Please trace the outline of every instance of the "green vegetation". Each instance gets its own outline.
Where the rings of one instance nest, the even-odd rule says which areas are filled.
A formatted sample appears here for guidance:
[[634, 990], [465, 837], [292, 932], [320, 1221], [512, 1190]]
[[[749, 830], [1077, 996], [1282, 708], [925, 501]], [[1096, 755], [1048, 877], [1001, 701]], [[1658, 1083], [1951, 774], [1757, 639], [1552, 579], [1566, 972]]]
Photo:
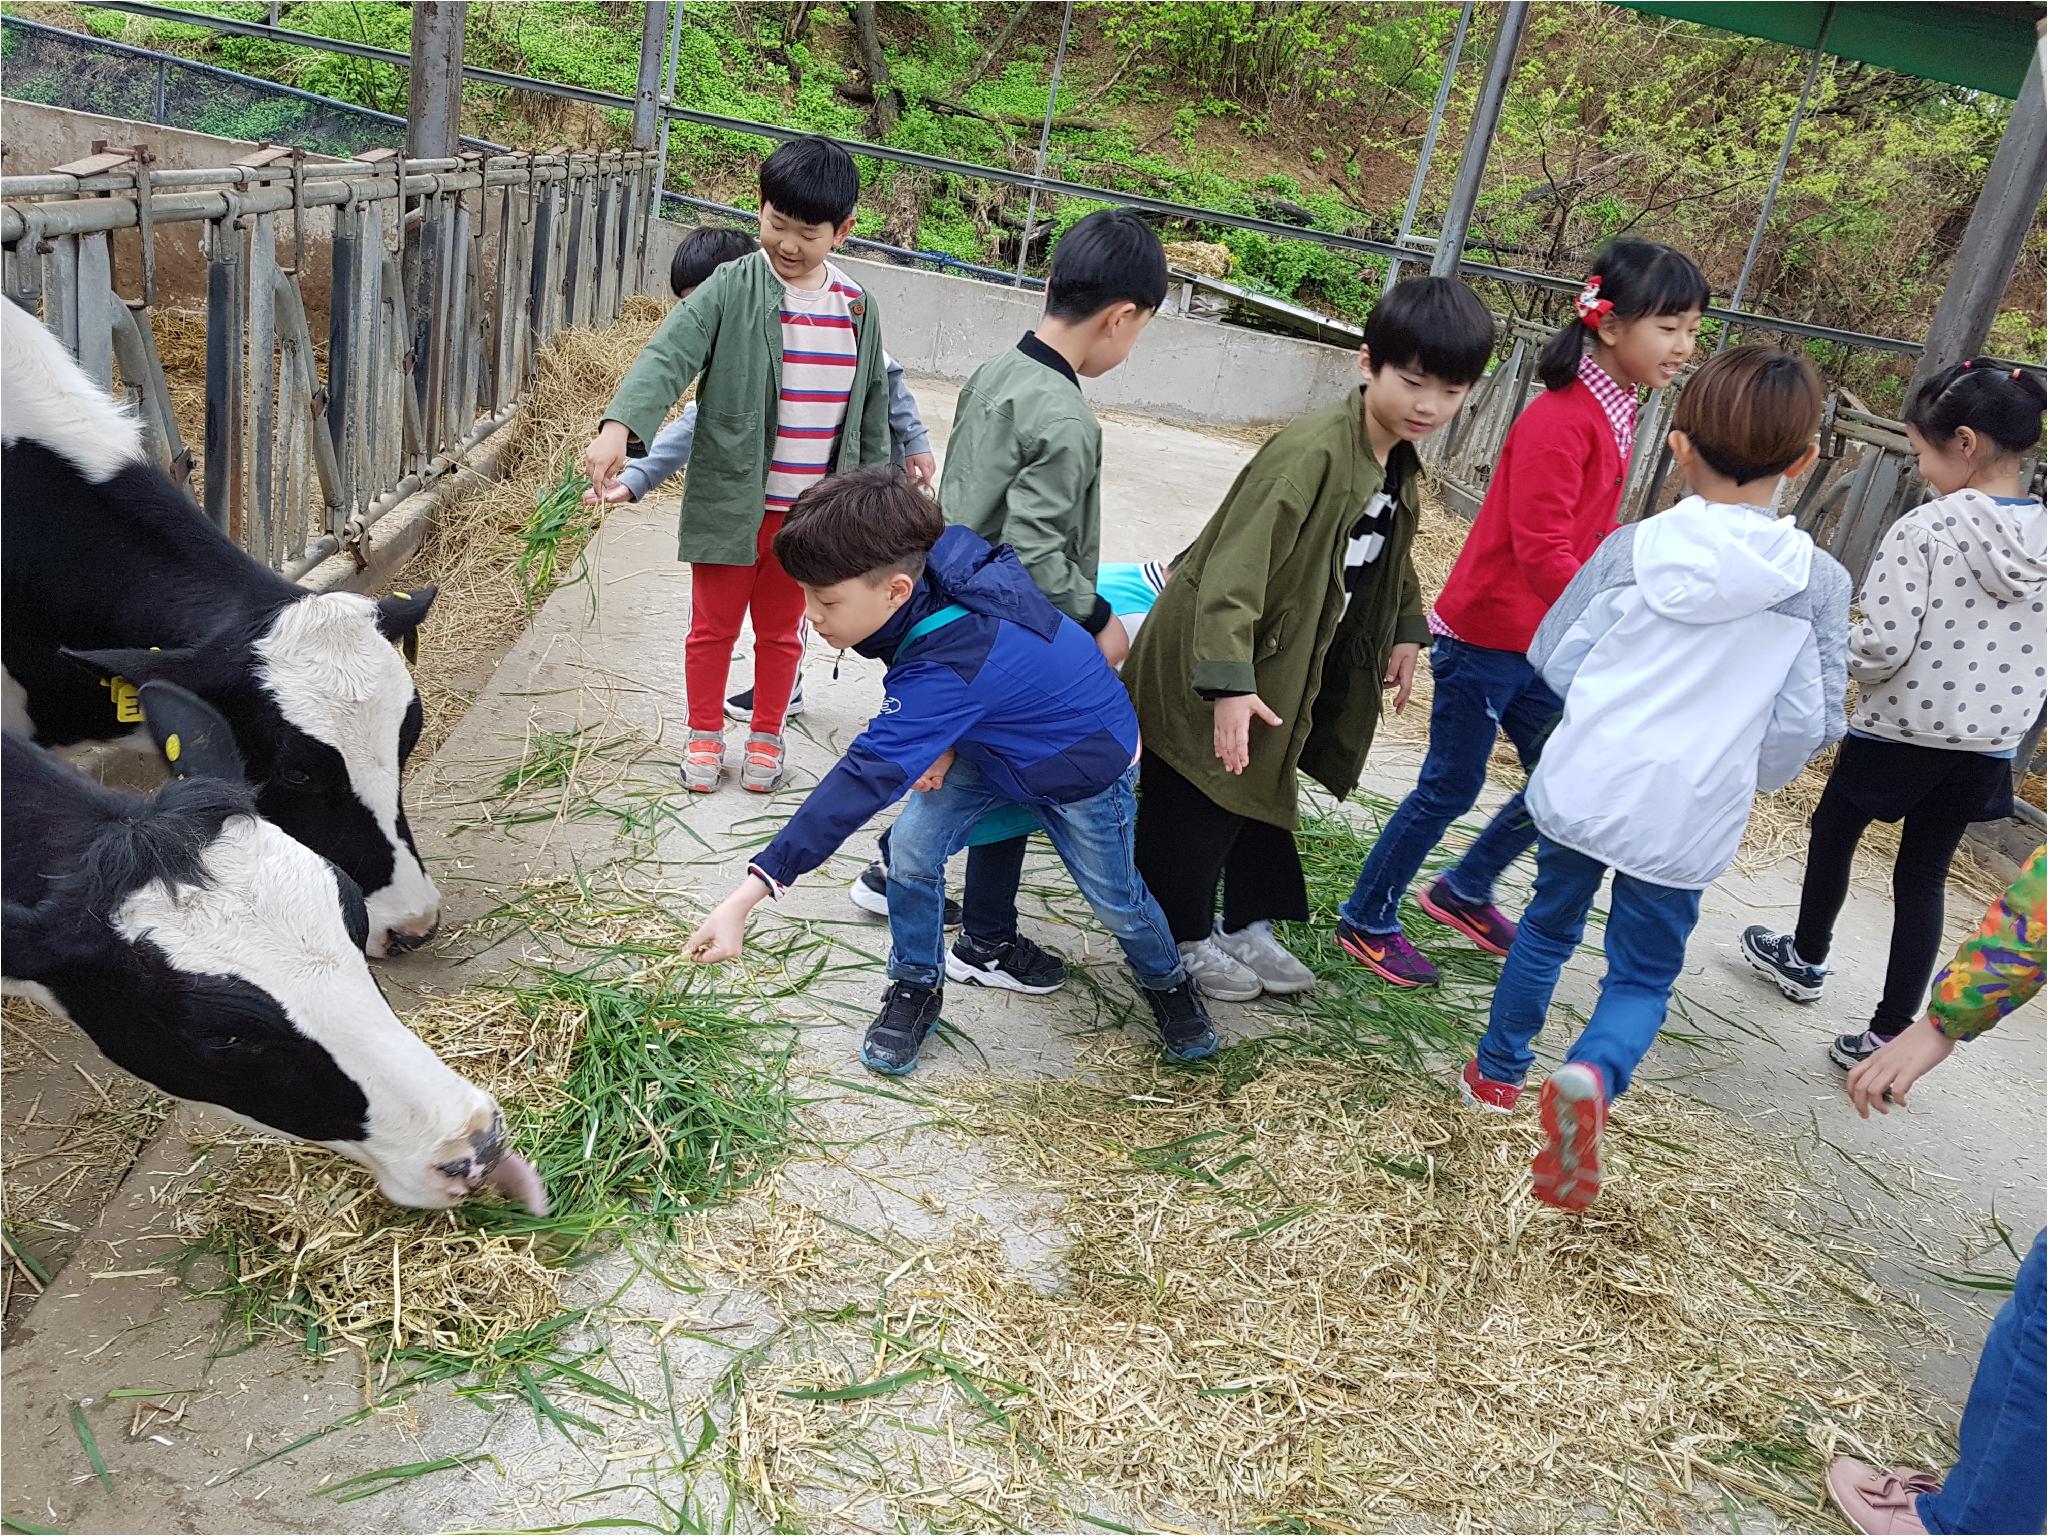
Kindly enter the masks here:
[[[1392, 236], [1456, 19], [1456, 7], [1413, 0], [1356, 6], [1328, 0], [1082, 0], [1059, 89], [1048, 169], [1059, 177], [1326, 230]], [[1782, 46], [1608, 7], [1548, 5], [1533, 12], [1472, 239], [1475, 255], [1573, 276], [1600, 241], [1626, 231], [1667, 240], [1697, 254], [1722, 293], [1731, 288], [1804, 72], [1804, 56]], [[820, 4], [813, 0], [689, 0], [677, 63], [677, 99], [699, 109], [1021, 170], [1032, 163], [1060, 19], [1058, 6], [937, 0]], [[1750, 293], [1752, 306], [1841, 327], [1910, 336], [1925, 326], [2010, 104], [1995, 98], [1833, 59], [1824, 65]], [[470, 62], [631, 95], [641, 10], [635, 4], [481, 0], [469, 9]], [[1014, 265], [1023, 235], [1025, 195], [1010, 188], [870, 162], [858, 233], [975, 262]], [[405, 110], [402, 70], [107, 12], [11, 1], [7, 8], [394, 112]], [[1162, 232], [1228, 246], [1239, 283], [1355, 319], [1379, 290], [1383, 264], [1299, 242], [1191, 222]], [[470, 132], [522, 145], [623, 143], [626, 115], [472, 85], [464, 124]], [[670, 185], [745, 205], [763, 140], [680, 123], [671, 132]], [[284, 26], [402, 50], [408, 45], [408, 7], [390, 0], [285, 5]], [[1469, 43], [1418, 226], [1428, 232], [1446, 197], [1495, 22], [1485, 6]], [[1992, 337], [1996, 349], [2033, 357], [2045, 346], [2039, 234]], [[1876, 405], [1895, 404], [1902, 362], [1814, 345], [1814, 361]], [[1027, 264], [1041, 268], [1052, 239], [1092, 205], [1063, 197], [1041, 205]], [[1489, 300], [1540, 321], [1556, 318], [1556, 297], [1500, 287]], [[232, 132], [263, 138], [255, 107], [237, 107]], [[264, 3], [193, 6], [260, 20]]]

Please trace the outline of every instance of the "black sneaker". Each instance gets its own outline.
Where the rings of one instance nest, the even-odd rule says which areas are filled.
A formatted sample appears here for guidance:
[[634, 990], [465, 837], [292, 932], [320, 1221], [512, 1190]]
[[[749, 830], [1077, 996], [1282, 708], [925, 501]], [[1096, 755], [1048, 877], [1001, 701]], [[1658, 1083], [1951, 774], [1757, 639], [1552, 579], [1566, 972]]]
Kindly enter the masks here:
[[966, 984], [1011, 990], [1032, 995], [1043, 995], [1058, 989], [1068, 979], [1065, 962], [1022, 935], [999, 945], [986, 946], [964, 934], [953, 944], [946, 961], [947, 978]]
[[859, 1053], [862, 1064], [877, 1073], [892, 1076], [905, 1075], [915, 1068], [921, 1046], [939, 1020], [943, 994], [941, 989], [925, 988], [905, 981], [891, 982], [884, 994], [881, 1009], [868, 1028]]
[[1198, 987], [1191, 979], [1175, 987], [1162, 990], [1139, 988], [1158, 1025], [1166, 1055], [1176, 1061], [1189, 1062], [1203, 1059], [1215, 1053], [1219, 1044]]
[[[741, 722], [749, 722], [753, 716], [754, 690], [750, 687], [726, 699], [724, 712], [728, 718]], [[804, 712], [803, 679], [799, 672], [785, 714], [785, 720], [797, 718]]]
[[1805, 964], [1796, 958], [1792, 936], [1772, 933], [1762, 925], [1752, 925], [1741, 934], [1740, 946], [1745, 959], [1752, 969], [1772, 980], [1789, 999], [1812, 1003], [1821, 997], [1828, 970], [1823, 966]]
[[[879, 861], [872, 861], [849, 886], [849, 898], [855, 906], [866, 912], [886, 918], [888, 914], [887, 877], [884, 865]], [[948, 896], [943, 904], [943, 926], [949, 930], [961, 927], [963, 915], [960, 903]]]
[[1830, 1045], [1829, 1057], [1844, 1070], [1852, 1069], [1890, 1043], [1891, 1038], [1867, 1029], [1861, 1032], [1837, 1036]]

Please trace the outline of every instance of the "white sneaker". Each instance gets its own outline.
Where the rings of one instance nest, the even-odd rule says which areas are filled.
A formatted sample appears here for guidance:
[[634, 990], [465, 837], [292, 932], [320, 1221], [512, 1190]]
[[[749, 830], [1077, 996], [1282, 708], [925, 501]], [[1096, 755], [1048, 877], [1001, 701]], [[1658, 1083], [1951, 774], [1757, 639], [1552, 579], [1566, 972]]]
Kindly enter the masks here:
[[1186, 971], [1202, 993], [1217, 1000], [1239, 1002], [1249, 1001], [1259, 997], [1264, 989], [1259, 977], [1255, 972], [1218, 946], [1213, 937], [1180, 945], [1179, 950]]
[[1315, 974], [1276, 938], [1270, 922], [1260, 921], [1234, 933], [1224, 932], [1219, 928], [1214, 937], [1215, 946], [1254, 974], [1264, 991], [1276, 995], [1295, 994], [1312, 988], [1316, 981]]

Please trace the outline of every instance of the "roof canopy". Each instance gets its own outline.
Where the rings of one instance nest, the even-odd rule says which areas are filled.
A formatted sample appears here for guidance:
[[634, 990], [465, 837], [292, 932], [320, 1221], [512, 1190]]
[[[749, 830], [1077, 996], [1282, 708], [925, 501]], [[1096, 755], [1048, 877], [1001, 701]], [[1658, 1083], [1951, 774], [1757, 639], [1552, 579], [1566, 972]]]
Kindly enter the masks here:
[[1833, 5], [1813, 0], [1619, 0], [1626, 8], [1669, 16], [1809, 50], [1820, 42], [1824, 23], [1826, 52], [1904, 74], [2017, 98], [2036, 45], [2036, 24], [2043, 15], [2042, 5], [2001, 0], [1949, 0], [1943, 4], [1918, 0], [1841, 0]]

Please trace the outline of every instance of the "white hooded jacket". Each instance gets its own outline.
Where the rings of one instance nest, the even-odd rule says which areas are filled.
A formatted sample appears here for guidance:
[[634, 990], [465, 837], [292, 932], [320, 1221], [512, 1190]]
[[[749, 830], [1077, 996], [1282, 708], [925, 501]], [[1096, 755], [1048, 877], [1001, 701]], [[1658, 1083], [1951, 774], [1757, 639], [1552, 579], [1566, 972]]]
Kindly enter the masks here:
[[1541, 834], [1627, 874], [1668, 887], [1702, 889], [1726, 869], [1736, 855], [1757, 789], [1778, 789], [1794, 779], [1810, 757], [1845, 733], [1847, 572], [1792, 523], [1753, 507], [1709, 503], [1694, 495], [1661, 514], [1610, 534], [1546, 616], [1531, 647], [1530, 660], [1566, 706], [1527, 788], [1526, 804]]
[[2048, 581], [2048, 516], [2039, 502], [2005, 504], [1967, 488], [1924, 504], [1905, 515], [1890, 530], [1871, 561], [1860, 599], [1864, 617], [1849, 633], [1849, 664], [1862, 695], [1850, 723], [1860, 733], [1937, 749], [2010, 754], [2036, 719], [2048, 694], [2048, 639], [2043, 622], [2044, 581]]

